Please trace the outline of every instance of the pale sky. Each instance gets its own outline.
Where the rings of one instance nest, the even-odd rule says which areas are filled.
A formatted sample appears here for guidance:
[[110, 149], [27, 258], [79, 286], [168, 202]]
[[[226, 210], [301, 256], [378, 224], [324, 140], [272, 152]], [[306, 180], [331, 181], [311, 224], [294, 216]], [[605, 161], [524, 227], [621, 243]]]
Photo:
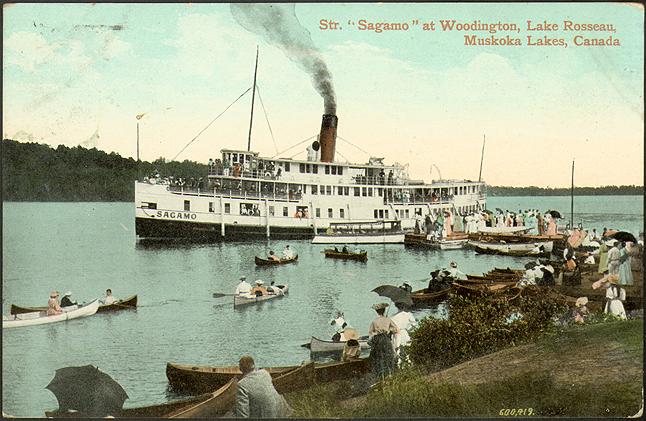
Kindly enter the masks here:
[[[369, 156], [384, 157], [386, 162], [408, 163], [411, 177], [428, 180], [439, 177], [432, 164], [440, 168], [443, 178], [477, 179], [483, 135], [487, 136], [482, 179], [493, 185], [569, 187], [571, 160], [576, 159], [576, 185], [643, 184], [643, 48], [644, 11], [640, 6], [621, 4], [428, 4], [296, 4], [296, 15], [311, 35], [333, 76], [338, 105], [339, 135], [361, 148], [337, 140], [337, 160], [366, 163]], [[276, 141], [274, 145], [257, 96], [251, 149], [270, 157], [319, 132], [323, 105], [308, 76], [279, 49], [235, 23], [228, 4], [18, 4], [4, 7], [3, 50], [3, 136], [17, 140], [69, 146], [83, 145], [131, 157], [136, 157], [136, 115], [146, 113], [140, 124], [141, 159], [172, 158], [201, 130], [252, 84], [256, 45], [260, 48], [258, 86]], [[617, 32], [542, 32], [534, 36], [564, 38], [569, 47], [538, 47], [464, 46], [464, 32], [423, 31], [419, 28], [379, 33], [357, 30], [346, 22], [363, 20], [388, 22], [435, 21], [454, 18], [459, 22], [516, 22], [522, 29], [519, 34], [497, 33], [527, 40], [526, 20], [614, 24]], [[247, 93], [178, 157], [205, 163], [223, 148], [246, 148], [251, 96]], [[606, 39], [611, 35], [622, 43], [615, 47], [577, 47], [572, 44], [574, 35]], [[342, 31], [320, 31], [320, 19], [339, 20]], [[305, 158], [304, 145], [279, 156]], [[465, 32], [488, 38], [488, 32]]]

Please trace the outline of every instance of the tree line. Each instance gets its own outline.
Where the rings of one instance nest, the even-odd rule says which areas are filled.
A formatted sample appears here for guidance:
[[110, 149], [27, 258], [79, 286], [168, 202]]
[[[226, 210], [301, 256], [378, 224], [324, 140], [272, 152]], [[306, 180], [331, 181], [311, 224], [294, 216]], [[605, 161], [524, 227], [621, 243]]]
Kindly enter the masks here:
[[[187, 160], [166, 162], [165, 158], [159, 158], [151, 162], [143, 161], [138, 162], [132, 158], [124, 158], [115, 152], [109, 153], [93, 148], [59, 146], [55, 149], [47, 145], [35, 143], [24, 143], [4, 138], [2, 142], [2, 192], [4, 201], [57, 201], [61, 202], [90, 201], [119, 201], [130, 202], [134, 201], [134, 181], [157, 172], [163, 177], [168, 176], [181, 177], [185, 179], [206, 177], [208, 165]], [[487, 186], [487, 193], [491, 196], [546, 196], [569, 195], [571, 189], [561, 188]], [[643, 195], [643, 186], [576, 187], [574, 192], [578, 195]]]

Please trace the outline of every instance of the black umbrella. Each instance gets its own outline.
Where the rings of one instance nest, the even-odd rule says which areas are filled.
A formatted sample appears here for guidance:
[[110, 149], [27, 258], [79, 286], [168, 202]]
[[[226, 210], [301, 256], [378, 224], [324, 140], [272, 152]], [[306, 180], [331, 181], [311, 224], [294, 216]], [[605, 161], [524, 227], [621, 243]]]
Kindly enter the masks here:
[[390, 285], [381, 285], [372, 290], [372, 292], [376, 292], [378, 295], [386, 297], [391, 299], [395, 304], [399, 303], [403, 303], [411, 306], [413, 305], [412, 300], [410, 297], [410, 293], [402, 288], [396, 286]]
[[504, 211], [500, 208], [496, 208], [496, 212], [497, 211], [501, 213], [504, 213]]
[[46, 388], [53, 392], [59, 402], [59, 411], [63, 412], [74, 409], [84, 416], [93, 417], [104, 417], [109, 415], [116, 416], [122, 409], [124, 402], [129, 397], [120, 384], [96, 367], [91, 365], [76, 367], [68, 367], [57, 369], [54, 377]]
[[524, 265], [525, 269], [532, 269], [537, 266], [539, 266], [539, 262], [538, 264], [535, 260]]
[[553, 210], [551, 210], [546, 213], [550, 214], [553, 218], [561, 219], [563, 218], [561, 214], [557, 211]]
[[637, 240], [634, 235], [628, 232], [623, 231], [619, 231], [608, 236], [611, 238], [618, 240], [618, 241], [631, 242], [636, 244]]

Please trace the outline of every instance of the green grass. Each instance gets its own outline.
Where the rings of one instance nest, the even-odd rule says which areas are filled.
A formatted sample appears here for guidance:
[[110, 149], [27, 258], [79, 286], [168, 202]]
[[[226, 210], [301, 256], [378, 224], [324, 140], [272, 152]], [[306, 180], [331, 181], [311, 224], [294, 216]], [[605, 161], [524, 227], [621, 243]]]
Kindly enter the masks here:
[[[502, 380], [494, 379], [482, 384], [458, 384], [459, 378], [448, 380], [444, 383], [430, 383], [422, 379], [423, 372], [412, 369], [400, 371], [386, 381], [382, 388], [370, 391], [366, 396], [347, 408], [340, 407], [339, 403], [356, 385], [349, 381], [331, 383], [290, 394], [287, 399], [295, 410], [294, 418], [422, 417], [500, 417], [503, 410], [522, 409], [525, 416], [616, 417], [623, 417], [636, 414], [641, 405], [643, 381], [641, 375], [621, 382], [600, 372], [585, 372], [592, 382], [566, 384], [557, 382], [553, 374], [548, 371], [518, 367], [518, 372]], [[540, 339], [535, 343], [544, 358], [556, 358], [564, 352], [573, 352], [591, 344], [620, 344], [620, 350], [628, 357], [631, 364], [640, 365], [643, 357], [643, 319], [568, 327]], [[569, 373], [573, 378], [581, 373]], [[599, 354], [600, 359], [609, 357]]]

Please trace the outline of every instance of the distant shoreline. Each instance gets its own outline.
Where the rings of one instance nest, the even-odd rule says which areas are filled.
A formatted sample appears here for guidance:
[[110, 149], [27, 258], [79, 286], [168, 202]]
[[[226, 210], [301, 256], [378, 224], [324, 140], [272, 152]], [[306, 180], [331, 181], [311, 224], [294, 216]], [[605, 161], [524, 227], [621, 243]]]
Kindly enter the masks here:
[[[47, 145], [35, 143], [24, 143], [4, 138], [2, 145], [2, 200], [8, 202], [134, 202], [134, 180], [139, 179], [146, 175], [158, 172], [162, 177], [170, 176], [199, 179], [208, 173], [208, 165], [186, 160], [182, 162], [168, 161], [161, 157], [152, 162], [142, 161], [138, 162], [131, 158], [124, 158], [115, 152], [109, 153], [94, 148], [88, 149], [79, 146], [71, 148], [61, 145], [55, 149]], [[513, 197], [570, 196], [570, 187], [548, 188], [533, 186], [522, 187], [500, 186], [487, 186], [487, 197]], [[575, 196], [593, 196], [597, 195], [610, 196], [620, 195], [627, 196], [644, 196], [644, 186], [627, 185], [623, 186], [574, 187]]]

